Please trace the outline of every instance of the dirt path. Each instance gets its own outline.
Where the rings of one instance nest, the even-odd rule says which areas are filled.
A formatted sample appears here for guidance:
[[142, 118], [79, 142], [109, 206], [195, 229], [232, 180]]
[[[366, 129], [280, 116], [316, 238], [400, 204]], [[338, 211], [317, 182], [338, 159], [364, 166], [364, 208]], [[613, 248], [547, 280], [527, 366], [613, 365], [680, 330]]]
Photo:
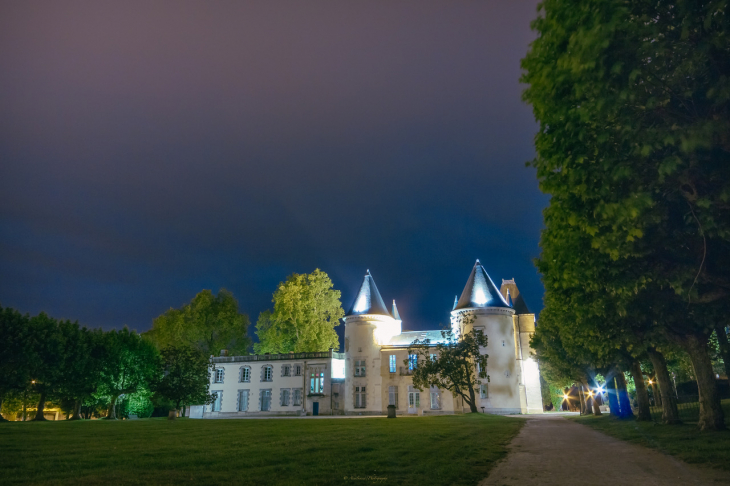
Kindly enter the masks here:
[[730, 478], [727, 473], [694, 467], [656, 451], [613, 438], [559, 416], [543, 415], [529, 416], [526, 424], [510, 444], [510, 453], [479, 486], [519, 485], [564, 486], [571, 484], [653, 485], [672, 486], [730, 484]]

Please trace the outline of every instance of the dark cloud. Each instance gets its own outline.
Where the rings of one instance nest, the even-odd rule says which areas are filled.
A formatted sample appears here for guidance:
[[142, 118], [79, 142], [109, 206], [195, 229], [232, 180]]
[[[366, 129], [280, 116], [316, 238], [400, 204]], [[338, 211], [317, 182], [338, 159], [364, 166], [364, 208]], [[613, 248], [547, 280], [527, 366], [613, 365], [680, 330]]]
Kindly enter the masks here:
[[308, 272], [318, 267], [330, 273], [348, 307], [366, 268], [370, 268], [386, 301], [395, 297], [408, 328], [428, 328], [445, 321], [455, 294], [460, 293], [475, 259], [480, 258], [495, 281], [514, 277], [532, 308], [541, 307], [542, 286], [530, 260], [535, 256], [545, 198], [538, 192], [534, 172], [523, 164], [533, 156], [532, 138], [536, 127], [529, 108], [520, 101], [519, 63], [532, 37], [528, 24], [536, 16], [536, 1], [374, 3], [370, 2], [4, 2], [0, 13], [0, 303], [33, 313], [43, 310], [91, 326], [149, 328], [152, 318], [171, 306], [180, 306], [202, 288], [230, 288], [253, 318], [269, 305], [275, 285], [292, 272]]

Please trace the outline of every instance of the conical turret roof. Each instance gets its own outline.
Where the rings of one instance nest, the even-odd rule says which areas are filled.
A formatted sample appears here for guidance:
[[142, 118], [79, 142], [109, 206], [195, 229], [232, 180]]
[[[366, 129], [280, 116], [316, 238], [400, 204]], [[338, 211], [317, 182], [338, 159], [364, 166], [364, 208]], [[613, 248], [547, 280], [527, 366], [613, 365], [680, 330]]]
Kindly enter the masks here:
[[392, 314], [393, 318], [397, 320], [401, 320], [401, 318], [398, 311], [395, 300], [393, 300], [392, 310]]
[[388, 311], [371, 275], [368, 269], [362, 284], [350, 309], [345, 316], [360, 315], [383, 315], [392, 317]]
[[474, 266], [463, 291], [454, 309], [457, 310], [468, 308], [477, 308], [494, 307], [509, 308], [511, 307], [505, 300], [479, 261], [478, 259]]

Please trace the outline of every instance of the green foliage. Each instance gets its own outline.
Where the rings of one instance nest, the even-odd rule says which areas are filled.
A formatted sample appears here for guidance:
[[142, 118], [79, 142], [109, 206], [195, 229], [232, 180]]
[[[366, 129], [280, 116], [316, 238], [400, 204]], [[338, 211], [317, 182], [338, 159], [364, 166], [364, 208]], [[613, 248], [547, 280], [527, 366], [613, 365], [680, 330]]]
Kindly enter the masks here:
[[[0, 356], [0, 401], [8, 394], [24, 390], [29, 384], [31, 380], [30, 376], [29, 359], [31, 355], [30, 345], [31, 343], [29, 321], [29, 315], [22, 315], [14, 309], [0, 307]], [[3, 404], [4, 411], [7, 405]]]
[[134, 394], [144, 390], [147, 385], [157, 379], [160, 372], [159, 353], [153, 344], [136, 333], [125, 327], [120, 331], [111, 331], [105, 334], [105, 352], [101, 370], [97, 395], [109, 396], [109, 409], [108, 418], [116, 418], [116, 401], [122, 395]]
[[250, 323], [248, 316], [239, 312], [238, 302], [229, 291], [222, 288], [216, 296], [209, 290], [200, 291], [190, 303], [179, 309], [171, 309], [155, 319], [152, 328], [146, 335], [161, 349], [168, 346], [187, 345], [195, 347], [207, 356], [219, 354], [220, 350], [225, 349], [232, 355], [245, 355], [252, 342], [246, 333]]
[[162, 363], [164, 371], [163, 375], [154, 383], [153, 389], [163, 397], [169, 400], [174, 404], [176, 409], [180, 409], [182, 404], [206, 404], [212, 402], [213, 396], [209, 394], [210, 374], [209, 376], [210, 363], [205, 354], [190, 346], [181, 346], [173, 347], [165, 347], [161, 352]]
[[[488, 355], [480, 353], [480, 348], [486, 347], [488, 343], [488, 338], [482, 331], [474, 329], [459, 338], [449, 329], [441, 332], [446, 341], [432, 345], [429, 339], [414, 341], [409, 347], [408, 353], [418, 355], [418, 363], [412, 374], [413, 386], [421, 390], [433, 386], [448, 390], [455, 396], [460, 396], [470, 407], [472, 413], [478, 412], [476, 404], [477, 396], [475, 389], [482, 383], [482, 379], [489, 381], [487, 370]], [[471, 323], [471, 319], [467, 318], [463, 324]], [[403, 364], [408, 365], [408, 359]], [[433, 359], [432, 354], [437, 355]]]
[[333, 283], [327, 274], [318, 269], [310, 274], [293, 274], [280, 284], [273, 296], [274, 312], [266, 311], [261, 313], [256, 326], [256, 332], [260, 342], [253, 347], [257, 354], [269, 353], [310, 352], [326, 351], [330, 348], [339, 349], [339, 340], [334, 329], [344, 315], [340, 300], [341, 295], [340, 291], [333, 289]]

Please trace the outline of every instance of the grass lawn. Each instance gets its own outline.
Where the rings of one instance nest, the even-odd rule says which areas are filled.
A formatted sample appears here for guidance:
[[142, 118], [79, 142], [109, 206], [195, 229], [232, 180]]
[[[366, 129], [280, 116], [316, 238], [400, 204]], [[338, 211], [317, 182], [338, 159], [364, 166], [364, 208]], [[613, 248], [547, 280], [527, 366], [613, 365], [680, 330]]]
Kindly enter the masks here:
[[574, 420], [606, 434], [629, 442], [656, 449], [676, 457], [686, 462], [708, 467], [713, 467], [730, 471], [730, 431], [718, 432], [699, 432], [696, 424], [670, 425], [656, 424], [652, 422], [638, 422], [634, 420], [621, 420], [609, 415], [603, 415], [598, 417], [594, 416], [575, 417]]
[[506, 446], [523, 425], [523, 420], [482, 414], [389, 419], [381, 418], [277, 420], [180, 420], [152, 419], [131, 421], [33, 422], [0, 423], [0, 483], [5, 484], [223, 484], [365, 484], [374, 482], [393, 484], [475, 484], [486, 476], [495, 463], [506, 454]]

